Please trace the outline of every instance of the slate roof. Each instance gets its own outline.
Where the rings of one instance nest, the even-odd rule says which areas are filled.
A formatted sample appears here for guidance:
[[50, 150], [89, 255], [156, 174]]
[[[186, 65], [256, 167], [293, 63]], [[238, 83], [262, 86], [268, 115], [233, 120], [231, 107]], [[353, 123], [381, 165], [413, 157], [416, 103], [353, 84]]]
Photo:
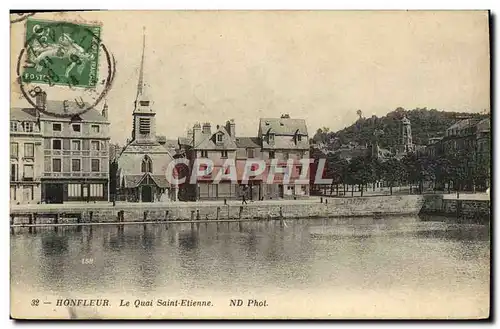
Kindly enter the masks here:
[[[224, 126], [219, 126], [219, 128], [214, 132], [203, 136], [203, 139], [194, 146], [194, 149], [199, 150], [229, 150], [233, 149], [233, 150], [237, 148], [236, 143], [232, 140], [230, 135], [227, 131]], [[215, 140], [216, 136], [215, 135], [221, 131], [225, 136], [223, 143], [217, 144]]]
[[36, 117], [34, 113], [34, 111], [29, 111], [33, 109], [16, 108], [12, 108], [10, 112], [10, 120], [21, 121], [30, 121], [37, 122]]
[[257, 137], [237, 137], [236, 140], [236, 146], [239, 148], [260, 148], [261, 146], [260, 139]]
[[125, 146], [121, 153], [137, 153], [144, 152], [145, 154], [150, 153], [163, 153], [168, 154], [171, 156], [173, 155], [169, 153], [172, 150], [166, 149], [168, 148], [156, 142], [150, 143], [138, 143], [134, 141], [134, 142], [131, 143]]
[[163, 146], [169, 150], [174, 149], [174, 150], [179, 148], [179, 146], [177, 140], [166, 139], [164, 144]]
[[132, 188], [137, 187], [142, 180], [145, 174], [140, 174], [142, 175], [124, 175], [123, 178], [123, 187], [128, 188]]
[[485, 132], [490, 131], [491, 127], [491, 123], [490, 118], [488, 118], [481, 120], [477, 125], [477, 130], [481, 132]]
[[292, 136], [296, 134], [297, 129], [301, 135], [307, 135], [307, 130], [306, 123], [304, 119], [278, 118], [261, 118], [259, 124], [260, 131], [262, 134], [266, 134], [270, 128], [276, 135], [288, 135]]
[[455, 129], [457, 130], [460, 130], [468, 127], [472, 125], [472, 120], [470, 119], [463, 119], [465, 120], [461, 120], [455, 123], [446, 130], [450, 130]]
[[[87, 103], [83, 103], [86, 105], [82, 108], [78, 107], [77, 103], [74, 101], [67, 101], [67, 112], [64, 111], [64, 102], [60, 101], [48, 100], [46, 103], [46, 110], [51, 113], [53, 113], [57, 116], [51, 115], [40, 111], [40, 119], [58, 119], [57, 115], [67, 115], [73, 113], [77, 113], [82, 111], [82, 109], [86, 109], [91, 104]], [[79, 115], [83, 121], [88, 121], [97, 122], [108, 123], [108, 121], [99, 111], [93, 108]], [[35, 108], [12, 108], [10, 113], [21, 111], [33, 116], [35, 116]]]
[[181, 145], [192, 146], [192, 139], [191, 139], [187, 137], [179, 137], [178, 139], [178, 143]]
[[135, 188], [139, 186], [144, 179], [148, 176], [154, 181], [157, 186], [161, 188], [165, 188], [169, 187], [169, 184], [165, 176], [161, 175], [155, 175], [148, 173], [143, 173], [145, 174], [135, 175], [124, 175], [123, 180], [124, 186], [122, 187], [127, 188]]

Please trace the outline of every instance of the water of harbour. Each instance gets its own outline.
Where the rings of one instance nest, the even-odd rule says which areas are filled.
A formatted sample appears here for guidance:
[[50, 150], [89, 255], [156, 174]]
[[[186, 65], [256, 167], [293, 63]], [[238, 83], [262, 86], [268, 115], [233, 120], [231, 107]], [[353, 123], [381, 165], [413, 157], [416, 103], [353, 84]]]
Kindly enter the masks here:
[[[385, 219], [366, 218], [346, 219], [309, 219], [277, 221], [234, 223], [83, 226], [79, 227], [16, 228], [11, 231], [11, 290], [12, 306], [22, 314], [47, 314], [28, 304], [34, 299], [53, 301], [44, 312], [54, 312], [54, 316], [63, 316], [60, 309], [55, 307], [53, 298], [110, 298], [114, 301], [124, 297], [145, 300], [187, 298], [211, 300], [216, 306], [197, 310], [196, 315], [202, 317], [243, 316], [270, 317], [331, 317], [337, 318], [476, 317], [489, 316], [490, 228], [484, 225], [456, 224], [436, 218], [424, 221], [416, 217], [392, 217]], [[95, 310], [94, 315], [103, 317], [124, 316], [140, 317], [187, 316], [182, 309], [147, 309], [133, 307], [127, 310], [114, 307]], [[229, 307], [229, 298], [266, 300], [266, 307], [259, 309]]]

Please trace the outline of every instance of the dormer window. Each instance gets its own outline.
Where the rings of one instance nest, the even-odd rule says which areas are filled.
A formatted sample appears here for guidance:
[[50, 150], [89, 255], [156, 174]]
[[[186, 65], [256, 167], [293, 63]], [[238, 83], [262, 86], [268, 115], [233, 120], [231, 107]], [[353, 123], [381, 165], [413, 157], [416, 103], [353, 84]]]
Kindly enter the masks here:
[[221, 143], [223, 140], [223, 135], [224, 134], [220, 133], [216, 135], [216, 139], [217, 143]]
[[302, 135], [298, 134], [297, 136], [297, 140], [299, 143], [302, 139]]
[[140, 101], [139, 104], [140, 102], [140, 106], [149, 106], [149, 103], [151, 102], [147, 101]]
[[34, 128], [34, 126], [33, 122], [25, 122], [24, 125], [24, 131], [27, 132], [33, 132]]
[[269, 133], [268, 138], [270, 143], [273, 142], [274, 142], [274, 136], [275, 138], [274, 133]]

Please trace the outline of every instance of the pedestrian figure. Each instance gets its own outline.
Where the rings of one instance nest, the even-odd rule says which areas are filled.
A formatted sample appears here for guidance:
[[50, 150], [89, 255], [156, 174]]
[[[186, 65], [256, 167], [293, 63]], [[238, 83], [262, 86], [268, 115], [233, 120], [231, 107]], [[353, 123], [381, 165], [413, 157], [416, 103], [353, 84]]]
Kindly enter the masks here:
[[242, 197], [242, 204], [247, 204], [245, 194], [243, 194]]

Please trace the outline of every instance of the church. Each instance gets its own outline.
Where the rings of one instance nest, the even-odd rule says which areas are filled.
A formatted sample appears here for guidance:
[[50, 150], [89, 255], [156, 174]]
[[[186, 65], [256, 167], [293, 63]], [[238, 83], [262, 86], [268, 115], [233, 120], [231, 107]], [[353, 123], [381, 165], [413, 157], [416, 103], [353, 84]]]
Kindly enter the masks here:
[[153, 103], [148, 92], [148, 86], [145, 80], [144, 67], [145, 53], [145, 39], [143, 39], [143, 45], [136, 99], [134, 103], [132, 132], [131, 137], [116, 158], [116, 164], [117, 168], [116, 179], [117, 200], [133, 202], [157, 202], [176, 201], [178, 193], [176, 187], [170, 185], [165, 176], [167, 166], [173, 159], [175, 147], [168, 143], [164, 137], [156, 135], [156, 114]]

